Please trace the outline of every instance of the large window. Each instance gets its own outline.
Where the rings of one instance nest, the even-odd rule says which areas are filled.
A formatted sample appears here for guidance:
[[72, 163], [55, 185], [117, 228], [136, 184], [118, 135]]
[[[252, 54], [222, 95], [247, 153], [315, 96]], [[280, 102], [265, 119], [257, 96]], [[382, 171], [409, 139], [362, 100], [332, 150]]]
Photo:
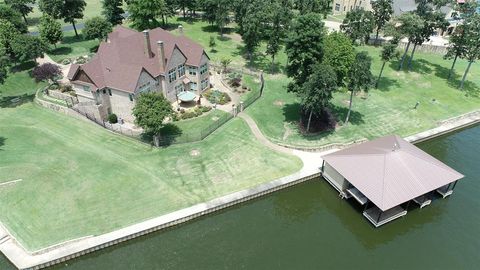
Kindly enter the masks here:
[[192, 75], [197, 75], [197, 68], [193, 66], [189, 66], [189, 74]]
[[205, 64], [201, 66], [200, 69], [200, 73], [201, 75], [205, 74], [208, 70], [208, 66], [209, 65]]
[[90, 87], [88, 86], [83, 86], [83, 90], [89, 92], [90, 92]]
[[197, 90], [197, 83], [195, 82], [191, 82], [190, 85], [190, 90], [195, 91], [193, 90]]
[[175, 87], [176, 93], [180, 93], [180, 92], [184, 91], [184, 85], [182, 84], [177, 85]]
[[209, 81], [207, 77], [206, 79], [202, 80], [201, 83], [201, 89], [203, 90], [207, 88], [209, 84]]
[[178, 66], [178, 73], [179, 77], [181, 77], [185, 75], [185, 65], [181, 64], [183, 65]]
[[176, 70], [175, 68], [173, 69], [168, 72], [169, 82], [171, 83], [176, 80]]

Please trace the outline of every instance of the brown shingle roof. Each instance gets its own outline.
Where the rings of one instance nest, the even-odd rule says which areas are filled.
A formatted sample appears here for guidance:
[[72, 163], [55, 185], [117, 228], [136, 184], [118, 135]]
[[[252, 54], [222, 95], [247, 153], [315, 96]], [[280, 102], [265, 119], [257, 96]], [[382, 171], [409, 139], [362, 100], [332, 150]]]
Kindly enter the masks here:
[[201, 46], [193, 41], [183, 36], [176, 36], [160, 28], [157, 28], [149, 31], [150, 41], [153, 57], [149, 58], [144, 51], [144, 34], [122, 26], [117, 26], [109, 36], [109, 42], [102, 42], [99, 47], [97, 54], [87, 63], [81, 66], [72, 65], [69, 74], [69, 79], [73, 80], [78, 69], [83, 70], [93, 81], [99, 89], [109, 87], [129, 92], [134, 92], [141, 71], [144, 70], [154, 77], [164, 75], [166, 71], [162, 68], [157, 50], [157, 41], [163, 41], [166, 66], [176, 46], [187, 58], [186, 65], [199, 66], [203, 55], [205, 52]]
[[384, 211], [464, 177], [459, 173], [405, 140], [398, 136], [393, 135], [374, 140], [323, 156], [324, 160], [334, 168], [379, 208]]

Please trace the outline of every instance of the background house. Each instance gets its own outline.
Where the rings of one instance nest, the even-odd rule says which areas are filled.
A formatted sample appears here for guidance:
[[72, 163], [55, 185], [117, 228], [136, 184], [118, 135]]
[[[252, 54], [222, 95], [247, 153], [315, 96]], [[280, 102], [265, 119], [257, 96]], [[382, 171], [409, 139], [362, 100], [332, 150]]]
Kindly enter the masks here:
[[179, 92], [190, 90], [198, 94], [209, 88], [209, 58], [202, 47], [197, 43], [183, 36], [176, 36], [160, 28], [139, 32], [119, 25], [108, 36], [107, 41], [100, 44], [97, 54], [88, 63], [81, 65], [72, 65], [68, 77], [79, 99], [78, 106], [103, 120], [112, 112], [129, 123], [134, 121], [132, 110], [137, 96], [142, 93], [152, 91], [161, 92], [168, 100], [175, 102]]

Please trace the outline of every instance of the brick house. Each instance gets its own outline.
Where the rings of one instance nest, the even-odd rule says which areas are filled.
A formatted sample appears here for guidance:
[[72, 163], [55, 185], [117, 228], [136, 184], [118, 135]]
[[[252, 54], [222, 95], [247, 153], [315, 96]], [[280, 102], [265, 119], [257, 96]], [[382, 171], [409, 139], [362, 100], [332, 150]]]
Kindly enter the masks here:
[[118, 25], [108, 36], [107, 41], [100, 44], [97, 54], [87, 63], [82, 65], [73, 64], [69, 71], [68, 77], [78, 97], [80, 106], [104, 120], [111, 112], [129, 123], [135, 121], [132, 112], [136, 97], [141, 93], [150, 91], [161, 92], [169, 101], [176, 101], [177, 94], [183, 91], [192, 91], [198, 94], [209, 88], [209, 57], [200, 45], [182, 35], [176, 36], [160, 28], [140, 32]]

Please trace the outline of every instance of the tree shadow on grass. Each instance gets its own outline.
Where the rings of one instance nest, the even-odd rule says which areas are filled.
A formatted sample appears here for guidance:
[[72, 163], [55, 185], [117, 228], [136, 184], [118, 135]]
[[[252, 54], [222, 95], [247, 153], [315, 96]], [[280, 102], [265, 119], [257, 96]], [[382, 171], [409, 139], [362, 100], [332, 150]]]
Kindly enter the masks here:
[[19, 72], [25, 71], [33, 69], [36, 65], [37, 64], [33, 61], [30, 61], [26, 62], [20, 63], [12, 67], [11, 66], [10, 72], [14, 73]]
[[408, 59], [410, 58], [407, 58], [404, 63], [403, 68], [402, 70], [399, 70], [399, 66], [401, 61], [401, 59], [395, 60], [390, 62], [389, 67], [393, 70], [397, 71], [412, 72], [416, 72], [422, 74], [429, 74], [433, 71], [431, 63], [422, 59], [416, 59], [414, 58], [412, 62], [412, 68], [408, 70]]
[[0, 151], [4, 150], [2, 148], [5, 144], [6, 138], [1, 136], [0, 137]]
[[201, 18], [196, 18], [188, 16], [189, 17], [177, 17], [177, 20], [183, 22], [187, 23], [188, 24], [195, 24], [193, 23], [201, 21]]
[[16, 107], [33, 101], [35, 97], [35, 94], [22, 94], [24, 95], [10, 96], [0, 98], [0, 108], [14, 108]]
[[[348, 113], [348, 108], [334, 105], [331, 109], [333, 113], [337, 118], [338, 121], [341, 122], [345, 121], [345, 119]], [[365, 123], [363, 119], [364, 115], [361, 113], [354, 110], [352, 110], [350, 114], [349, 123], [354, 125], [358, 125], [363, 124]]]
[[[202, 26], [201, 29], [202, 31], [210, 33], [214, 33], [215, 32], [220, 33], [220, 31], [219, 27], [215, 24], [210, 24], [206, 26]], [[224, 27], [223, 30], [223, 34], [231, 34], [233, 31], [234, 33], [235, 28], [231, 27]]]
[[383, 92], [387, 92], [393, 89], [393, 88], [397, 88], [400, 87], [400, 83], [396, 80], [388, 77], [383, 77], [379, 80], [377, 89]]
[[[172, 123], [169, 123], [163, 126], [160, 133], [161, 134], [160, 141], [161, 146], [165, 147], [170, 145], [174, 143], [181, 137], [183, 133], [181, 129], [176, 125]], [[149, 132], [144, 132], [140, 137], [141, 141], [145, 142], [146, 143], [153, 144], [153, 133]]]
[[49, 54], [56, 55], [67, 55], [71, 53], [72, 52], [72, 48], [68, 47], [58, 47], [52, 50], [50, 50]]
[[300, 103], [296, 102], [296, 103], [285, 104], [282, 108], [284, 117], [284, 122], [296, 122], [300, 121], [300, 113], [301, 107]]

